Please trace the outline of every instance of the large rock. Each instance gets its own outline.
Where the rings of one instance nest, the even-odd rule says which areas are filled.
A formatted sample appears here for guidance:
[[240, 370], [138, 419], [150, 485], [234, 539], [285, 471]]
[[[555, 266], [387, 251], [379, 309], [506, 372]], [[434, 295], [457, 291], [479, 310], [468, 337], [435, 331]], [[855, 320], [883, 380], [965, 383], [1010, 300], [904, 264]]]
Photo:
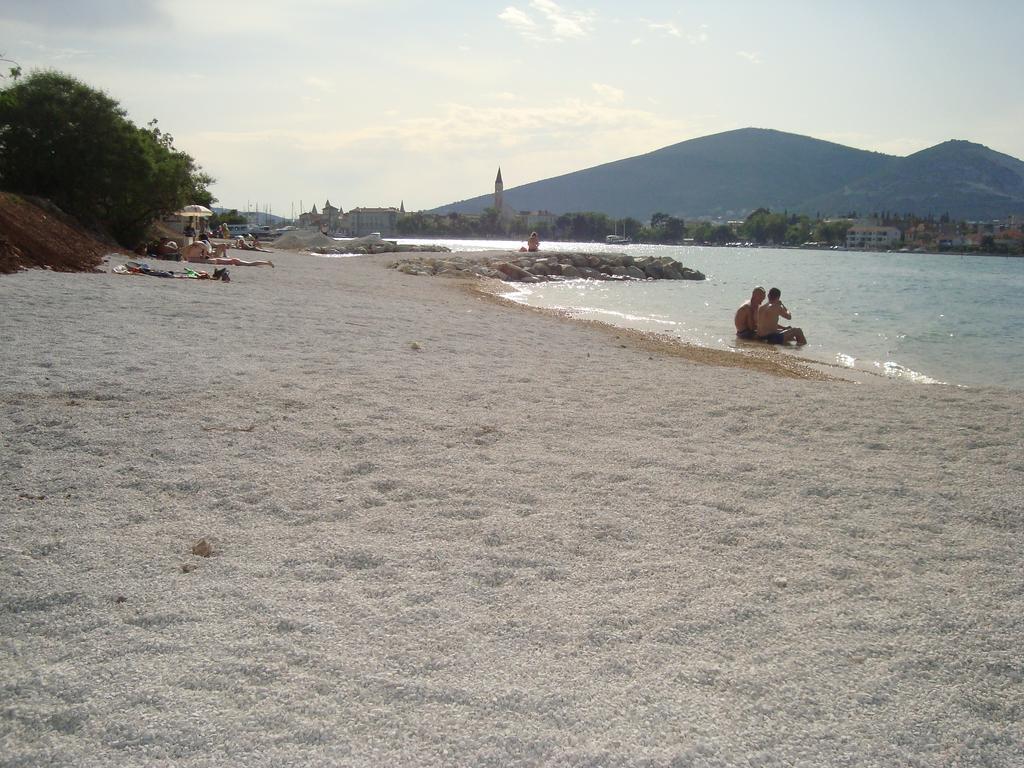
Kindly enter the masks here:
[[609, 279], [608, 276], [597, 269], [592, 267], [579, 267], [578, 270], [581, 277], [586, 279], [603, 280]]
[[655, 279], [662, 279], [664, 276], [664, 271], [660, 263], [655, 260], [651, 260], [643, 266], [643, 270], [648, 277]]
[[661, 261], [660, 265], [664, 279], [682, 279], [682, 268], [680, 264], [673, 261], [668, 263]]
[[514, 281], [532, 283], [540, 281], [537, 276], [517, 265], [505, 262], [493, 265], [496, 270]]
[[416, 275], [431, 274], [457, 278], [481, 276], [511, 281], [526, 282], [582, 278], [598, 280], [619, 279], [705, 279], [702, 273], [682, 265], [669, 257], [655, 257], [646, 256], [635, 259], [625, 254], [551, 253], [540, 256], [515, 252], [453, 253], [441, 258], [422, 256], [392, 263], [391, 267], [403, 272]]

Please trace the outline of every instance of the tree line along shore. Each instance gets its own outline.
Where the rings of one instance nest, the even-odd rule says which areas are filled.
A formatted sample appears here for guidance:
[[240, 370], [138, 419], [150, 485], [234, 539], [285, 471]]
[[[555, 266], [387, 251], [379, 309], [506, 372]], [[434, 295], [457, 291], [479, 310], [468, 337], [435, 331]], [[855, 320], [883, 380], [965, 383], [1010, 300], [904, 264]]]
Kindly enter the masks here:
[[862, 215], [855, 210], [842, 217], [824, 217], [758, 208], [741, 221], [717, 222], [703, 220], [687, 221], [663, 212], [655, 212], [647, 223], [631, 217], [619, 219], [597, 212], [576, 212], [559, 215], [550, 223], [540, 221], [531, 223], [521, 217], [510, 222], [501, 220], [495, 208], [488, 208], [482, 215], [410, 213], [400, 217], [396, 226], [399, 235], [408, 237], [469, 238], [524, 238], [534, 230], [542, 239], [566, 242], [603, 242], [609, 233], [620, 233], [631, 242], [670, 245], [721, 245], [750, 244], [781, 247], [842, 247], [846, 245], [848, 231], [860, 221], [867, 220], [880, 227], [898, 228], [901, 234], [900, 247], [934, 251], [976, 252], [1015, 255], [1024, 254], [1024, 236], [1016, 237], [1013, 229], [1009, 228], [1009, 239], [1003, 239], [990, 222], [958, 221], [945, 214], [936, 217], [884, 211]]

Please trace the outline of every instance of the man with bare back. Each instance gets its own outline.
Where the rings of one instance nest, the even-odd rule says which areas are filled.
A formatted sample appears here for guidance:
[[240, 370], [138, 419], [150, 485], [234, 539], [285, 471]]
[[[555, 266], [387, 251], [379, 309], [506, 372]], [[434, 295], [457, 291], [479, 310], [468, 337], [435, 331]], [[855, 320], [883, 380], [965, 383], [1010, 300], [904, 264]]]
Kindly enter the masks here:
[[757, 285], [752, 292], [750, 300], [739, 307], [735, 313], [734, 320], [737, 338], [747, 340], [757, 340], [757, 312], [765, 297], [765, 289]]
[[774, 287], [767, 294], [768, 302], [757, 310], [757, 338], [770, 344], [784, 344], [794, 339], [798, 345], [805, 345], [807, 342], [802, 329], [789, 326], [782, 326], [779, 322], [779, 318], [791, 319], [791, 314], [781, 301], [781, 290]]

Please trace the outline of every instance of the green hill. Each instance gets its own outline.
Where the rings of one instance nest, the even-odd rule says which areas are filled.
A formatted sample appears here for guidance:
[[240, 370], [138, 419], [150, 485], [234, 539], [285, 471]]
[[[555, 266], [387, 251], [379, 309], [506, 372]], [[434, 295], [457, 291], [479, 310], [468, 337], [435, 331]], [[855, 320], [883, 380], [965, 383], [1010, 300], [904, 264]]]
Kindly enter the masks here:
[[[947, 212], [958, 218], [997, 218], [1024, 210], [1024, 163], [979, 145], [961, 141], [948, 142], [904, 158], [860, 150], [821, 140], [773, 130], [746, 128], [682, 142], [656, 151], [505, 190], [505, 201], [516, 210], [546, 210], [556, 213], [595, 210], [617, 218], [631, 216], [644, 221], [658, 211], [686, 219], [705, 218], [740, 219], [758, 207], [826, 215], [889, 210], [922, 214]], [[435, 213], [477, 213], [494, 204], [492, 193], [437, 208]]]
[[[810, 196], [829, 193], [844, 183], [876, 171], [894, 158], [802, 136], [764, 129], [746, 128], [686, 141], [653, 152], [505, 190], [506, 203], [518, 210], [547, 210], [557, 213], [573, 211], [598, 211], [617, 217], [632, 216], [642, 220], [659, 211], [684, 218], [707, 217], [740, 218], [761, 205], [775, 209], [792, 208]], [[435, 213], [461, 212], [474, 213], [494, 204], [490, 194], [438, 208]]]
[[923, 215], [948, 213], [955, 218], [974, 220], [1002, 218], [1024, 211], [1024, 162], [981, 145], [961, 140], [951, 140], [898, 160], [875, 172], [828, 194], [808, 199], [803, 207], [832, 212], [856, 211], [860, 213], [887, 211]]

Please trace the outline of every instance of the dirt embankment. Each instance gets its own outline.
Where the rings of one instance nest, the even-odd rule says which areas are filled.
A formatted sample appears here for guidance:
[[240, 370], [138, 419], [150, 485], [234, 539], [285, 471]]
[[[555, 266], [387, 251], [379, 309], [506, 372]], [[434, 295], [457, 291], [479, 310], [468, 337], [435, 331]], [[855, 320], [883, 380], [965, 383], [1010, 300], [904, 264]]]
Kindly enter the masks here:
[[44, 200], [0, 192], [0, 273], [12, 273], [24, 268], [47, 268], [63, 272], [92, 271], [101, 265], [103, 257], [113, 252], [124, 252], [120, 247], [102, 241], [87, 231], [74, 219]]

